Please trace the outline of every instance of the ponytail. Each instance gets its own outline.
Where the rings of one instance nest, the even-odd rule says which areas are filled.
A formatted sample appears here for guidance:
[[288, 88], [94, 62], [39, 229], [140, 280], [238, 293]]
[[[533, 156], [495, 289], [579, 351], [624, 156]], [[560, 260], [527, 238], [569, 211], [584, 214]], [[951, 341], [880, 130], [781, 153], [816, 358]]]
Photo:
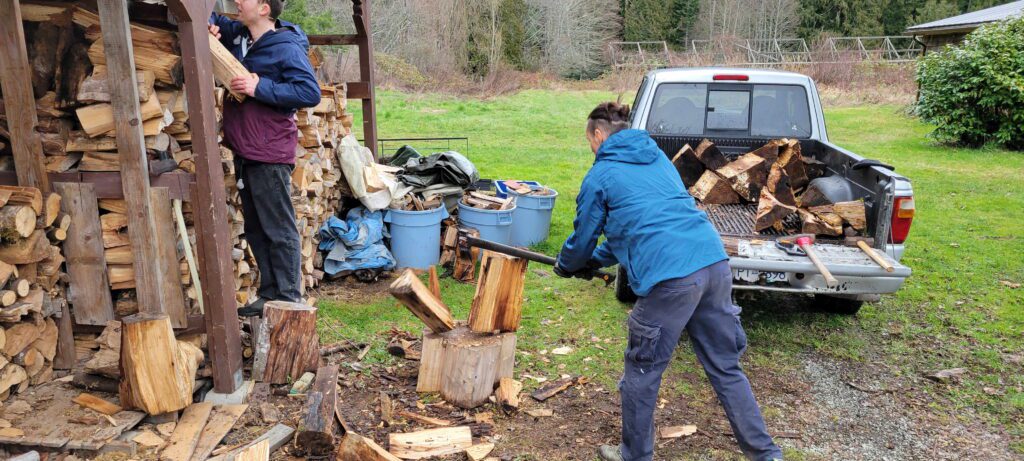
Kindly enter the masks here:
[[600, 129], [610, 135], [629, 127], [630, 106], [626, 104], [620, 104], [616, 102], [605, 102], [600, 104], [592, 110], [588, 117], [587, 131], [592, 134], [595, 129]]

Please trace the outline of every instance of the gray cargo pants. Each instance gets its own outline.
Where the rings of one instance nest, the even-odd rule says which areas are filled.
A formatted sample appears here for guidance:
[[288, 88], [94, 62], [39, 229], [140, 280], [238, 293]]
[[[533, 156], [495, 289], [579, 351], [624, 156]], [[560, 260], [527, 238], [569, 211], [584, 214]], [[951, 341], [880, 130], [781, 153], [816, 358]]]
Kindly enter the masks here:
[[732, 275], [726, 260], [702, 269], [686, 277], [667, 280], [656, 285], [649, 295], [638, 300], [628, 319], [629, 340], [625, 355], [624, 375], [619, 385], [622, 408], [622, 456], [626, 461], [647, 461], [652, 459], [654, 446], [654, 426], [653, 415], [663, 374], [685, 328], [693, 348], [720, 400], [741, 449], [750, 459], [759, 461], [783, 458], [781, 451], [769, 435], [749, 383], [739, 364], [739, 359], [746, 347], [746, 336], [740, 324], [739, 307], [732, 303]]
[[290, 196], [291, 185], [290, 178], [294, 166], [289, 164], [275, 164], [244, 160], [236, 154], [234, 159], [237, 177], [243, 182], [239, 189], [244, 220], [245, 238], [251, 247], [259, 270], [260, 283], [258, 294], [262, 299], [300, 302], [301, 254], [301, 242], [296, 223], [295, 213]]

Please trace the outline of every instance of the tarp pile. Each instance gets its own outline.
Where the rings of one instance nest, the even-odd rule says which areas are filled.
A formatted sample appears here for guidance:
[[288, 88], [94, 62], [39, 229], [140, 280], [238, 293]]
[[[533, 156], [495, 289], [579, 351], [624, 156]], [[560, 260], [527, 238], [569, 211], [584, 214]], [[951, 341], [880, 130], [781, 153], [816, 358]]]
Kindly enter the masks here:
[[319, 250], [328, 252], [324, 261], [324, 271], [330, 275], [353, 272], [363, 269], [385, 271], [395, 268], [395, 260], [383, 242], [383, 238], [388, 236], [385, 231], [382, 211], [370, 211], [360, 206], [349, 211], [344, 221], [336, 217], [331, 217], [320, 230], [321, 241], [319, 245]]

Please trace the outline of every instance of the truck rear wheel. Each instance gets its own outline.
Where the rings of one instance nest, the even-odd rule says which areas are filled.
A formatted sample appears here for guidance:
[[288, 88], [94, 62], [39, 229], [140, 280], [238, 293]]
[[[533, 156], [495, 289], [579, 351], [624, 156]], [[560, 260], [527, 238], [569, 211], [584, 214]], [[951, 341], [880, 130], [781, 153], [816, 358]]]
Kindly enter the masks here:
[[629, 279], [625, 269], [622, 265], [618, 265], [617, 274], [615, 281], [615, 295], [617, 300], [623, 303], [634, 303], [638, 298], [629, 285]]
[[838, 297], [826, 295], [814, 295], [815, 307], [822, 311], [842, 315], [856, 315], [862, 306], [864, 301], [856, 299]]

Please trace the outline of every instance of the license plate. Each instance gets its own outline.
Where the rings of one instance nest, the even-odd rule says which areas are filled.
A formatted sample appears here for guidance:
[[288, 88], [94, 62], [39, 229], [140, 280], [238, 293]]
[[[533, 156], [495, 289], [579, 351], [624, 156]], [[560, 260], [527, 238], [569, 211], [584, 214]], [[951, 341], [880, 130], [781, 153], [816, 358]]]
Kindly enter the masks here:
[[767, 283], [788, 282], [788, 273], [784, 272], [766, 271], [760, 271], [745, 269], [733, 269], [733, 278], [739, 280], [751, 283], [758, 283], [763, 282]]

